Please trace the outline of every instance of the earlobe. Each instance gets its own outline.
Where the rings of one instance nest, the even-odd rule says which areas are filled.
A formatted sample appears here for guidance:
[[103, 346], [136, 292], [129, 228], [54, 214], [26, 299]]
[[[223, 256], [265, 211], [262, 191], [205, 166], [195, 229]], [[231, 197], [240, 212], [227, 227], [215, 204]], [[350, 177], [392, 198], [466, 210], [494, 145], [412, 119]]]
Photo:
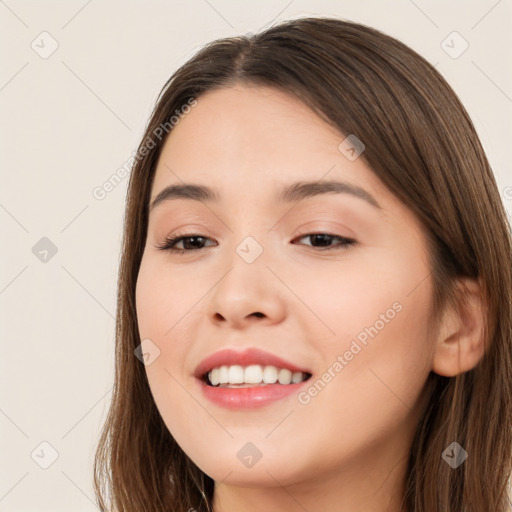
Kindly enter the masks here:
[[432, 370], [436, 373], [443, 376], [452, 377], [470, 370], [476, 366], [485, 354], [485, 333], [486, 309], [480, 282], [476, 279], [460, 278], [456, 286], [460, 289], [456, 308], [448, 305], [442, 316], [440, 329], [435, 344], [432, 362]]

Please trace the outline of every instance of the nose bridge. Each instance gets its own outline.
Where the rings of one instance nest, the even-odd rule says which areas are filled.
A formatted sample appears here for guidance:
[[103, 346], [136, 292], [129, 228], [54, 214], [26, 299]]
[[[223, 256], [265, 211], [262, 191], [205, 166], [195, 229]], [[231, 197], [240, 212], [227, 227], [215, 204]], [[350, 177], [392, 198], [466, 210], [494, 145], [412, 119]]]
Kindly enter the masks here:
[[[275, 220], [269, 219], [261, 199], [254, 199], [250, 201], [241, 201], [231, 214], [226, 223], [230, 229], [230, 235], [234, 252], [231, 256], [233, 264], [240, 260], [250, 266], [267, 258], [270, 245], [270, 239], [272, 235], [271, 229], [271, 225], [275, 224]], [[263, 253], [267, 253], [263, 259], [262, 257]]]
[[263, 239], [268, 242], [268, 237], [264, 237], [267, 230], [262, 225], [255, 232], [249, 228], [244, 230], [244, 226], [249, 225], [242, 222], [237, 223], [237, 228], [232, 231], [233, 244], [229, 244], [230, 248], [228, 253], [222, 257], [224, 269], [221, 279], [214, 288], [208, 307], [210, 316], [215, 319], [221, 317], [238, 325], [254, 316], [271, 318], [276, 321], [284, 312], [283, 296], [279, 281], [267, 267], [268, 261]]
[[238, 233], [238, 236], [234, 234], [234, 243], [230, 245], [229, 253], [226, 257], [226, 262], [229, 267], [229, 271], [219, 285], [222, 284], [236, 287], [236, 295], [245, 296], [245, 295], [254, 297], [261, 291], [271, 285], [268, 280], [271, 274], [268, 269], [266, 263], [266, 259], [268, 248], [264, 247], [261, 235], [251, 235]]

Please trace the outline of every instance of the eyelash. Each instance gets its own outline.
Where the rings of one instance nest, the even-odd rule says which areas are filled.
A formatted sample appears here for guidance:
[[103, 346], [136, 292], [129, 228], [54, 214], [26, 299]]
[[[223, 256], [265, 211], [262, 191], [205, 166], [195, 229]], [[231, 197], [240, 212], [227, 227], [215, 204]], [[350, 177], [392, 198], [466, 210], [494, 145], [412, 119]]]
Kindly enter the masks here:
[[[182, 240], [190, 238], [199, 238], [207, 240], [211, 239], [195, 234], [191, 234], [189, 235], [178, 235], [166, 238], [162, 243], [156, 245], [157, 249], [170, 252], [183, 254], [186, 252], [200, 251], [206, 247], [202, 247], [197, 249], [176, 249], [174, 246]], [[328, 237], [337, 239], [341, 241], [338, 245], [326, 248], [317, 248], [310, 246], [314, 249], [317, 249], [321, 252], [346, 249], [356, 244], [355, 240], [340, 236], [327, 233], [311, 233], [303, 234], [296, 238], [300, 239], [307, 237], [323, 235], [327, 235]]]

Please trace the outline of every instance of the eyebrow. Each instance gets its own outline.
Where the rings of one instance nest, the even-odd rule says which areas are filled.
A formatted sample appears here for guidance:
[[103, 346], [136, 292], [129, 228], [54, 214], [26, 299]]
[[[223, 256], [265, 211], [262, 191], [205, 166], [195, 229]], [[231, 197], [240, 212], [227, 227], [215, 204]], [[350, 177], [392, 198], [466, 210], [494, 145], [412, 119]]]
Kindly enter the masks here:
[[[286, 186], [279, 191], [276, 197], [276, 201], [288, 203], [329, 193], [344, 194], [348, 194], [363, 200], [376, 208], [381, 209], [380, 205], [373, 196], [361, 187], [341, 181], [301, 181]], [[167, 186], [155, 197], [150, 206], [151, 211], [158, 205], [166, 201], [174, 199], [188, 199], [203, 202], [218, 202], [220, 198], [219, 194], [213, 189], [207, 186], [189, 183], [184, 183]]]

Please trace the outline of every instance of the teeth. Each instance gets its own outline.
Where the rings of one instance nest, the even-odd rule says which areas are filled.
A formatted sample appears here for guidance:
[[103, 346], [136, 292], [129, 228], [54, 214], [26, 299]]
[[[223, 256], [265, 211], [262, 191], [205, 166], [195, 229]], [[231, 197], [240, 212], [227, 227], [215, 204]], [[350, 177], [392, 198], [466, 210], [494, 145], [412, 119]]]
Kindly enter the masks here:
[[278, 379], [278, 372], [279, 370], [274, 366], [266, 366], [263, 371], [263, 381], [266, 383], [272, 384], [276, 382]]
[[244, 383], [244, 371], [243, 367], [236, 365], [234, 365], [229, 367], [228, 374], [229, 383], [232, 384], [239, 384]]
[[302, 372], [294, 372], [291, 379], [292, 383], [297, 383], [302, 382], [303, 378], [303, 376]]
[[290, 370], [285, 369], [281, 369], [279, 372], [278, 376], [278, 380], [280, 384], [289, 384], [291, 383], [292, 373]]
[[229, 382], [229, 377], [228, 366], [221, 366], [219, 370], [219, 383], [221, 384], [225, 384]]
[[259, 365], [252, 365], [245, 368], [244, 373], [244, 382], [248, 384], [260, 384], [263, 380], [263, 368]]
[[293, 384], [302, 382], [306, 378], [306, 374], [299, 372], [292, 372], [288, 369], [281, 369], [271, 365], [264, 366], [260, 365], [252, 365], [245, 367], [238, 365], [228, 366], [224, 365], [213, 369], [208, 373], [208, 379], [213, 386], [218, 386], [249, 387], [260, 384], [262, 385], [278, 383], [284, 385]]

